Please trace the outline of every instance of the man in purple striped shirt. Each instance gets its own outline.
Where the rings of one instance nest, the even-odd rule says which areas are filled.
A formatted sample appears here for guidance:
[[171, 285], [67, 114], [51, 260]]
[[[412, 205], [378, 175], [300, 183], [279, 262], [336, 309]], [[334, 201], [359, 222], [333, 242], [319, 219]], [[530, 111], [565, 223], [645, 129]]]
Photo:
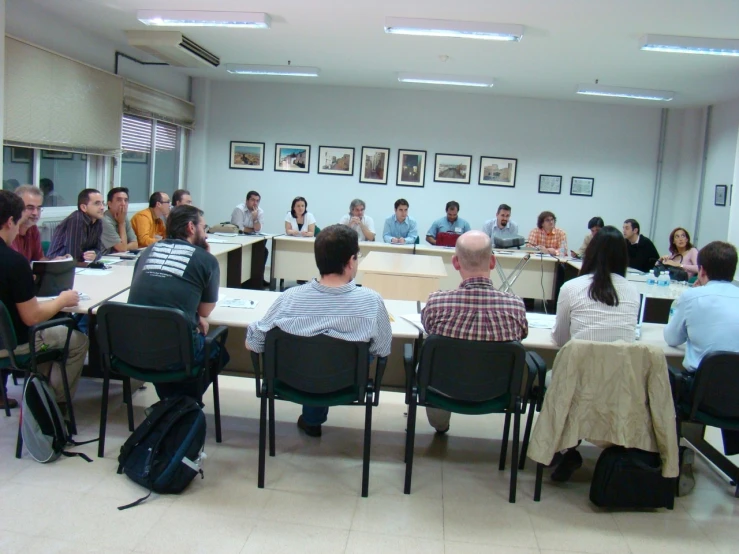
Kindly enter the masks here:
[[[490, 278], [490, 271], [494, 269], [496, 260], [492, 252], [490, 237], [480, 231], [470, 231], [459, 236], [451, 263], [464, 279], [457, 290], [432, 292], [422, 313], [422, 322], [427, 333], [458, 339], [501, 342], [506, 341], [519, 341], [527, 337], [528, 329], [524, 301], [513, 294], [501, 292], [495, 289]], [[430, 424], [441, 434], [448, 432], [451, 413], [441, 409], [427, 407], [427, 416]]]
[[70, 255], [78, 262], [93, 262], [102, 251], [102, 220], [105, 209], [102, 195], [97, 189], [85, 189], [79, 193], [77, 201], [78, 210], [69, 215], [56, 229], [46, 256], [50, 259], [60, 256]]

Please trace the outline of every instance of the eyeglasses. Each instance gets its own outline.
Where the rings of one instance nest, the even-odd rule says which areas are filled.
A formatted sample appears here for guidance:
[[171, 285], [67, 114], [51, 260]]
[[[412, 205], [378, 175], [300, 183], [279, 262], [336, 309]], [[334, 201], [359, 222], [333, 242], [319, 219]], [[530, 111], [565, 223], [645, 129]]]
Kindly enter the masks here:
[[33, 212], [38, 211], [39, 213], [43, 212], [44, 207], [31, 205], [26, 205], [25, 208], [26, 211]]
[[169, 204], [172, 202], [169, 200], [165, 201], [161, 201], [160, 203], [165, 204]]
[[544, 219], [544, 222], [556, 222], [556, 218], [549, 217]]

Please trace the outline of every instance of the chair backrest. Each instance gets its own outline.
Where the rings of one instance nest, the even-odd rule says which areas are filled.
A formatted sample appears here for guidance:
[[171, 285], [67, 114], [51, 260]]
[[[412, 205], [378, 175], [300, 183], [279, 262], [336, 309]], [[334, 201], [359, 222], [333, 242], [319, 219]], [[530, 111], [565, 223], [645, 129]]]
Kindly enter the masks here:
[[693, 385], [693, 403], [691, 419], [695, 417], [696, 411], [700, 410], [716, 417], [739, 419], [739, 367], [739, 353], [721, 352], [710, 353], [704, 356], [698, 368]]
[[315, 225], [314, 230], [314, 237], [318, 237], [316, 236], [320, 233], [321, 229], [318, 225]]
[[525, 358], [527, 353], [519, 342], [491, 342], [460, 340], [431, 334], [424, 342], [421, 350], [417, 376], [420, 402], [424, 403], [429, 389], [453, 399], [470, 402], [482, 402], [498, 398], [507, 393], [511, 393], [511, 404], [520, 393], [526, 370]]
[[97, 334], [101, 354], [107, 366], [111, 357], [136, 368], [154, 372], [179, 371], [185, 370], [188, 375], [192, 375], [193, 357], [193, 333], [192, 324], [181, 310], [110, 302], [106, 302], [97, 310]]
[[4, 303], [0, 301], [0, 350], [7, 350], [12, 353], [18, 345], [15, 330], [8, 311]]
[[369, 370], [369, 342], [352, 342], [321, 335], [310, 337], [302, 337], [287, 333], [278, 328], [273, 328], [266, 335], [264, 358], [264, 374], [269, 390], [276, 380], [302, 392], [317, 394], [329, 394], [356, 386], [358, 394], [357, 400], [361, 401], [368, 380]]

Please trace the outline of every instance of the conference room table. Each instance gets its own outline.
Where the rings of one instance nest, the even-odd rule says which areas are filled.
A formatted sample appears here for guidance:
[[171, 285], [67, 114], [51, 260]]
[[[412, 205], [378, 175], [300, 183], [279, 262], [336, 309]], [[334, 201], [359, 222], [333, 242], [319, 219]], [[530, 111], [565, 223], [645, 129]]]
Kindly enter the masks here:
[[256, 285], [262, 286], [264, 271], [265, 242], [271, 237], [267, 235], [243, 235], [219, 233], [208, 234], [207, 238], [210, 248], [210, 252], [218, 259], [220, 270], [220, 286], [239, 287], [246, 281], [254, 280]]
[[431, 293], [440, 290], [439, 281], [448, 275], [441, 260], [436, 256], [417, 255], [409, 256], [400, 253], [372, 251], [360, 260], [357, 276], [361, 275], [363, 285], [376, 291], [385, 299], [426, 301]]

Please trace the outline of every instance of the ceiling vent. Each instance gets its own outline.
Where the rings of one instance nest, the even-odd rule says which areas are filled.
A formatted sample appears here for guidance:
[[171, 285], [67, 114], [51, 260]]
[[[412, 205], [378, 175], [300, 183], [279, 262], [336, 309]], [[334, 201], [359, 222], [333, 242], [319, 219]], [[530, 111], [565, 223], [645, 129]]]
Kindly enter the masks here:
[[177, 31], [150, 31], [126, 31], [126, 36], [130, 45], [150, 54], [173, 66], [194, 68], [207, 67], [219, 67], [220, 59], [212, 53]]

